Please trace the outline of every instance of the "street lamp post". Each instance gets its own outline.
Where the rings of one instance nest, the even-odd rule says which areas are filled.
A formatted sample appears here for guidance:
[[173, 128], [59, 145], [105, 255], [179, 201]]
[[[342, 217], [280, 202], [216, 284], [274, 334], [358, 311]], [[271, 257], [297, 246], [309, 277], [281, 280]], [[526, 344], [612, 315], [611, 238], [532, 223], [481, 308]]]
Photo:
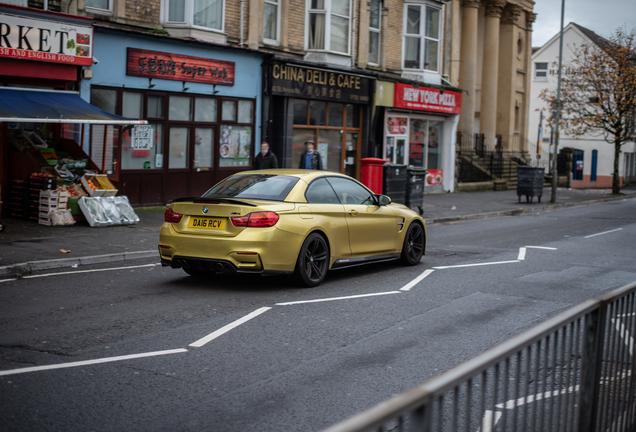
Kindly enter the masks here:
[[555, 129], [556, 133], [552, 169], [552, 190], [550, 203], [556, 203], [556, 195], [558, 180], [557, 160], [559, 139], [559, 126], [560, 120], [561, 102], [560, 98], [561, 94], [562, 59], [563, 51], [563, 39], [564, 17], [565, 0], [562, 0], [561, 11], [560, 43], [559, 50], [558, 78], [557, 89], [556, 112], [556, 125]]

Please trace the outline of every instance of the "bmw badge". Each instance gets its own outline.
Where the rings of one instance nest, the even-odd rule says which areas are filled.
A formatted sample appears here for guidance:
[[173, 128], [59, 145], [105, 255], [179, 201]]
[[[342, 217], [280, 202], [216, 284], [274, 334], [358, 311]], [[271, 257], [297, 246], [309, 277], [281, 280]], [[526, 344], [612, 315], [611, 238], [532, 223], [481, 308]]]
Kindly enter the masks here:
[[207, 214], [208, 210], [208, 209], [207, 207], [203, 207], [203, 208], [202, 210], [204, 214]]

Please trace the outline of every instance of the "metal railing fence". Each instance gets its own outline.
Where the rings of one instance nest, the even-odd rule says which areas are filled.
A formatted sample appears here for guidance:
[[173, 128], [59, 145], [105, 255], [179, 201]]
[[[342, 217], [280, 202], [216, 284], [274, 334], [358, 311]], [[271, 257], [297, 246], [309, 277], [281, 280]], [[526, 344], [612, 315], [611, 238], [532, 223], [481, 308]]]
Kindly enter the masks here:
[[482, 432], [505, 431], [627, 431], [636, 429], [636, 383], [634, 379], [633, 336], [636, 332], [636, 282], [596, 299], [587, 301], [472, 359], [423, 384], [330, 428], [324, 432], [399, 431], [477, 431]]

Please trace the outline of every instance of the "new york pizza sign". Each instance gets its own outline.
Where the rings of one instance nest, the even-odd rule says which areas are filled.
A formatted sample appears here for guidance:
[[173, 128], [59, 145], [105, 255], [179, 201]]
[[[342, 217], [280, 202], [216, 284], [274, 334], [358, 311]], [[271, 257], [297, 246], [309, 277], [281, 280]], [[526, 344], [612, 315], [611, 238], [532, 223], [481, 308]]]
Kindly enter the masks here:
[[458, 92], [425, 87], [421, 86], [417, 87], [410, 85], [396, 82], [395, 86], [394, 103], [394, 107], [435, 112], [450, 114], [461, 114], [462, 93]]
[[31, 19], [18, 16], [0, 13], [0, 57], [87, 66], [92, 66], [93, 36], [93, 27], [45, 20]]

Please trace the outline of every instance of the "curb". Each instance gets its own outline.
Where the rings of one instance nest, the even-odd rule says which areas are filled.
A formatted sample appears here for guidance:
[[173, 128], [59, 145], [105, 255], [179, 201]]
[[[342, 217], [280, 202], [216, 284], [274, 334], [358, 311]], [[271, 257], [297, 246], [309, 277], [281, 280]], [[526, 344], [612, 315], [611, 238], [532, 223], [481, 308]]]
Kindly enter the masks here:
[[159, 257], [158, 250], [151, 250], [149, 251], [128, 252], [84, 257], [34, 261], [14, 264], [0, 267], [0, 277], [9, 276], [13, 276], [17, 274], [24, 275], [30, 275], [37, 271], [60, 268], [111, 262], [131, 260], [146, 258]]

